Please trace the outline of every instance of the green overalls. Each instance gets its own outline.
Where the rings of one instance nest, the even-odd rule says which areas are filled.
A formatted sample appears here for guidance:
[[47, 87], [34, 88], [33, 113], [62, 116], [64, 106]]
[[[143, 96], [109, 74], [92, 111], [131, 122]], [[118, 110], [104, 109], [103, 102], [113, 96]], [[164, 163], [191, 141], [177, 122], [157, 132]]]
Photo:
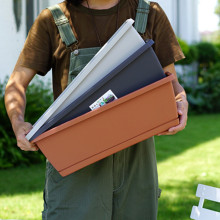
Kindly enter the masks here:
[[[63, 178], [55, 169], [47, 160], [45, 191], [44, 189], [44, 209], [42, 216], [44, 220], [157, 220], [157, 208], [159, 195], [156, 158], [154, 141], [153, 137], [99, 161], [69, 175]], [[69, 84], [74, 78], [100, 49], [99, 46], [95, 48], [85, 48], [72, 51], [70, 57]], [[77, 42], [66, 17], [58, 6], [54, 6], [49, 8], [53, 16], [61, 37], [67, 47]], [[145, 32], [149, 10], [149, 2], [145, 2], [144, 0], [140, 0], [137, 11], [135, 27], [140, 34]]]

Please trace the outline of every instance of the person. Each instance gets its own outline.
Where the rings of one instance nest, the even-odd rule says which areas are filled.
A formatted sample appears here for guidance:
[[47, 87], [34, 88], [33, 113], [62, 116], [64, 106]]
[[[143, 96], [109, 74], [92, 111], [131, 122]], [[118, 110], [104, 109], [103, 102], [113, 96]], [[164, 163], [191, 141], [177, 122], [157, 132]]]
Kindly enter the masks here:
[[[7, 111], [17, 140], [17, 144], [20, 149], [26, 151], [37, 151], [38, 147], [27, 140], [24, 136], [31, 130], [32, 125], [24, 120], [26, 101], [25, 91], [35, 74], [45, 75], [52, 67], [52, 75], [54, 99], [56, 99], [71, 81], [123, 23], [128, 18], [135, 19], [137, 15], [136, 11], [140, 0], [68, 0], [60, 3], [56, 12], [51, 8], [43, 10], [34, 23], [29, 33], [23, 49], [19, 57], [5, 90], [5, 102]], [[44, 208], [41, 218], [51, 220], [61, 219], [92, 220], [111, 220], [153, 220], [157, 219], [157, 209], [159, 193], [154, 139], [153, 137], [146, 140], [77, 171], [65, 177], [61, 176], [47, 160], [46, 173], [46, 179], [44, 193]], [[144, 40], [153, 39], [155, 43], [153, 48], [165, 72], [170, 72], [176, 76], [174, 63], [184, 57], [168, 19], [166, 15], [158, 3], [153, 2], [149, 4], [149, 11], [146, 28], [141, 35]], [[158, 135], [172, 135], [184, 129], [186, 125], [188, 105], [185, 92], [176, 77], [173, 83], [180, 124]], [[56, 13], [64, 13], [64, 27], [71, 25], [67, 29], [69, 40], [63, 39], [59, 22], [55, 22]]]

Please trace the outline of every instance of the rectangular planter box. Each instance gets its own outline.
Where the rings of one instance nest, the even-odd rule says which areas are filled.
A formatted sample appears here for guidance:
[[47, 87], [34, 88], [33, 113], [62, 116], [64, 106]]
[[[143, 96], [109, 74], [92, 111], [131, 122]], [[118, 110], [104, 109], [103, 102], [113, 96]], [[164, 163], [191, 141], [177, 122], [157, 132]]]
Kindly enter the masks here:
[[95, 84], [92, 88], [88, 89], [84, 94], [77, 99], [71, 103], [64, 109], [45, 123], [35, 134], [31, 140], [32, 140], [47, 130], [62, 124], [77, 117], [90, 111], [89, 106], [93, 103], [109, 90], [110, 90], [119, 98], [143, 87], [159, 80], [165, 77], [165, 74], [159, 61], [155, 53], [152, 48], [154, 42], [150, 39], [149, 41], [118, 66], [101, 80]]
[[31, 140], [40, 127], [51, 118], [55, 116], [72, 102], [76, 100], [80, 96], [87, 90], [93, 86], [106, 75], [125, 60], [131, 55], [138, 49], [146, 43], [144, 41], [139, 34], [132, 25], [135, 22], [131, 19], [127, 19], [123, 24], [107, 42], [98, 52], [76, 77], [61, 94], [45, 112], [38, 120], [34, 125], [32, 129], [26, 136], [27, 140]]
[[172, 82], [175, 76], [171, 75], [125, 96], [95, 110], [87, 113], [50, 130], [42, 134], [33, 140], [55, 168], [63, 177], [88, 165], [126, 148], [157, 134], [162, 132], [179, 123], [175, 98]]

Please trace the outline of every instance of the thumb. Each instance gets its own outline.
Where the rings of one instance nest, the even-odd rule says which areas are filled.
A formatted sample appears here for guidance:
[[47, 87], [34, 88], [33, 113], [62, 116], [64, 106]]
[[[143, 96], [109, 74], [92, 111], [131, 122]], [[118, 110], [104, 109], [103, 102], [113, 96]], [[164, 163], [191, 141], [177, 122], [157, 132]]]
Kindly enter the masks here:
[[29, 133], [33, 126], [29, 123], [25, 123], [25, 126], [23, 128], [25, 132], [25, 134]]
[[183, 103], [180, 101], [178, 101], [176, 102], [177, 106], [177, 111], [179, 115], [183, 115]]

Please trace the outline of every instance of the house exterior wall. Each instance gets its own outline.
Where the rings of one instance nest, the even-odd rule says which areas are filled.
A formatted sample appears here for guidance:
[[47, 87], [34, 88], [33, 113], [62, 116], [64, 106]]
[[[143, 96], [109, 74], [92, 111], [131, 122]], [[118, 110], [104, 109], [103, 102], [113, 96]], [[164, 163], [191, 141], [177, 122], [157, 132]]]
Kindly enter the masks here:
[[[10, 75], [15, 65], [26, 38], [27, 27], [26, 26], [26, 2], [31, 0], [20, 0], [22, 8], [21, 15], [21, 23], [18, 31], [16, 27], [15, 16], [13, 10], [13, 0], [4, 0], [0, 8], [0, 17], [1, 15], [0, 24], [1, 28], [0, 41], [0, 80], [2, 81], [6, 75]], [[166, 13], [176, 34], [181, 38], [185, 40], [190, 43], [199, 40], [197, 11], [198, 5], [198, 0], [153, 0], [159, 3]], [[36, 18], [39, 12], [50, 5], [54, 5], [62, 0], [32, 0], [34, 7], [34, 18]]]
[[199, 35], [198, 22], [198, 0], [179, 0], [179, 4], [180, 10], [179, 8], [180, 17], [179, 15], [180, 20], [179, 27], [179, 35], [181, 39], [188, 41], [186, 42], [190, 43], [201, 40], [200, 39]]
[[23, 45], [25, 40], [26, 34], [25, 18], [24, 13], [25, 15], [25, 9], [24, 4], [25, 0], [22, 0], [21, 22], [19, 30], [17, 31], [14, 13], [13, 10], [13, 1], [11, 0], [6, 0], [8, 1], [3, 1], [1, 2], [0, 13], [1, 17], [0, 22], [1, 31], [0, 38], [0, 80], [3, 80], [5, 76], [10, 74], [12, 71], [16, 62]]
[[166, 13], [175, 32], [177, 36], [186, 41], [189, 43], [199, 41], [198, 19], [198, 0], [156, 0], [154, 1], [159, 3]]
[[[27, 32], [26, 23], [26, 0], [21, 0], [21, 5], [22, 9], [21, 14], [21, 23], [18, 31], [16, 27], [15, 16], [13, 10], [13, 0], [6, 0], [2, 1], [0, 9], [0, 25], [1, 29], [0, 40], [0, 81], [4, 81], [5, 77], [11, 74], [13, 70], [19, 55], [23, 47], [26, 37], [26, 30]], [[60, 2], [59, 0], [33, 0], [35, 9], [34, 12], [34, 18], [36, 18], [40, 11], [49, 6]]]
[[170, 22], [176, 34], [177, 34], [177, 27], [178, 23], [177, 14], [177, 1], [180, 1], [178, 0], [155, 0], [155, 2], [159, 3], [161, 7], [162, 7], [166, 14], [169, 19]]

